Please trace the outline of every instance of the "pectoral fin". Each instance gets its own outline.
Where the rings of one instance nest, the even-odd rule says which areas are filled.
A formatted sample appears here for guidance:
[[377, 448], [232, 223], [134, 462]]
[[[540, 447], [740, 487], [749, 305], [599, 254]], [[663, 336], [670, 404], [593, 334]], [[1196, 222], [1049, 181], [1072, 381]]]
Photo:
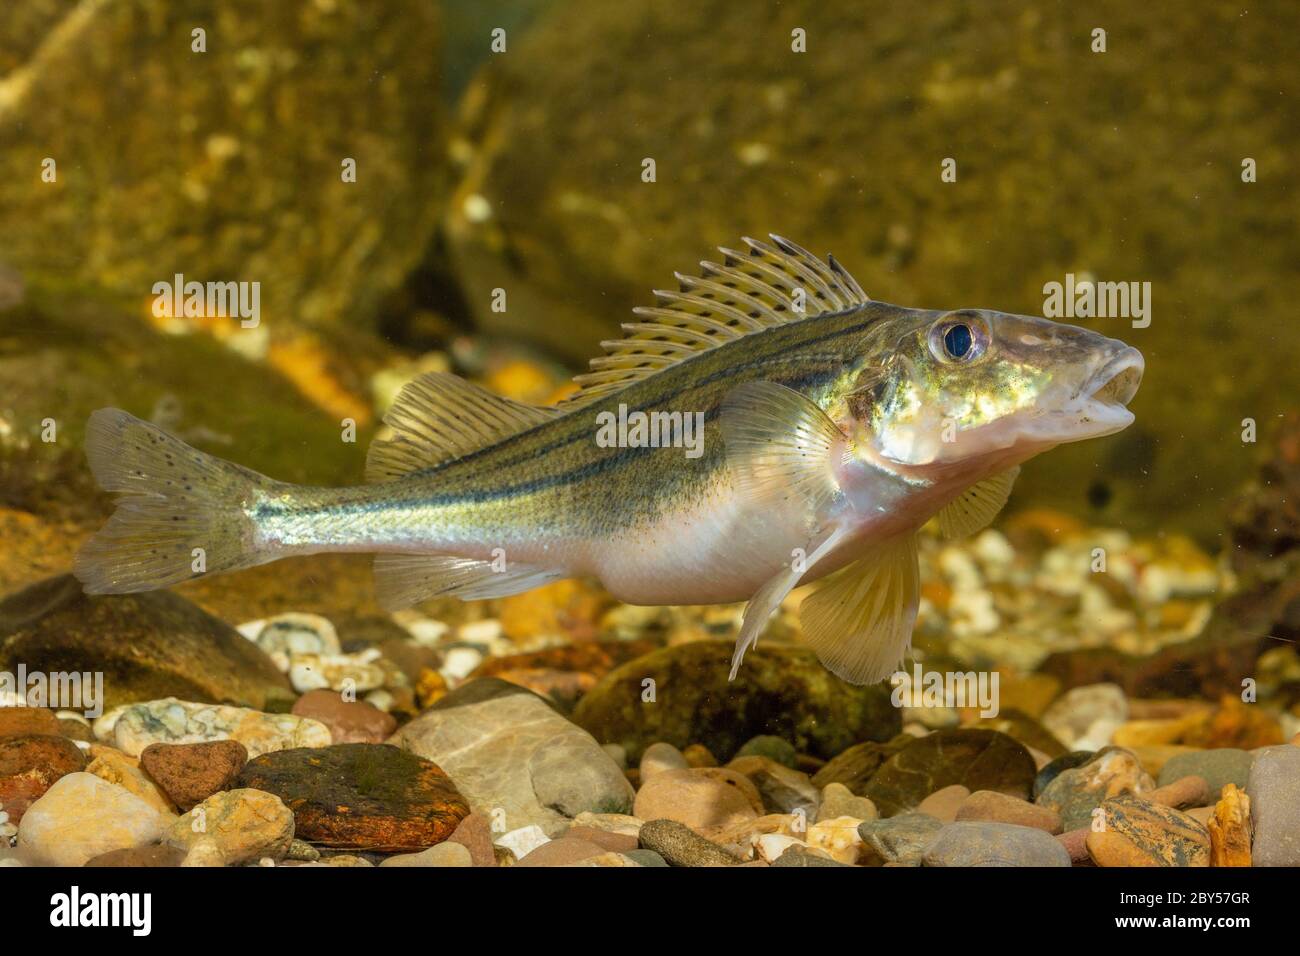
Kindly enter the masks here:
[[1020, 469], [1016, 466], [970, 487], [938, 512], [937, 516], [942, 534], [949, 539], [966, 537], [987, 527], [1006, 504]]
[[842, 679], [854, 684], [870, 684], [882, 680], [897, 668], [909, 646], [919, 601], [919, 577], [915, 534], [907, 534], [885, 542], [878, 551], [846, 567], [824, 580], [801, 604], [799, 613], [805, 641], [815, 649], [822, 664]]
[[750, 600], [745, 610], [733, 657], [729, 680], [734, 680], [745, 653], [754, 644], [774, 612], [807, 571], [827, 554], [842, 540], [846, 533], [842, 528], [836, 528], [823, 536], [801, 563], [792, 562], [762, 585]]

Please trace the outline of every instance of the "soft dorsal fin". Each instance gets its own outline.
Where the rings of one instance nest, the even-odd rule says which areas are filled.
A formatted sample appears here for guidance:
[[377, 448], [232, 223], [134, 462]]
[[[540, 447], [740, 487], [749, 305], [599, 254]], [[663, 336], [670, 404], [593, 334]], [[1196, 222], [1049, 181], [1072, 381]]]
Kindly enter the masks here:
[[696, 354], [754, 332], [788, 322], [857, 307], [870, 301], [856, 281], [831, 256], [824, 262], [788, 240], [772, 234], [772, 244], [744, 237], [748, 253], [720, 247], [723, 263], [701, 262], [701, 276], [676, 275], [681, 291], [654, 290], [658, 306], [633, 310], [641, 321], [622, 325], [627, 337], [600, 343], [607, 354], [590, 362], [591, 371], [574, 378], [581, 390], [561, 404], [569, 407], [589, 403]]
[[941, 533], [949, 539], [966, 537], [987, 527], [1006, 504], [1020, 469], [1016, 466], [1006, 471], [992, 476], [970, 487], [939, 511], [937, 516]]
[[560, 414], [555, 408], [528, 405], [499, 396], [449, 373], [434, 372], [421, 375], [405, 386], [383, 420], [395, 433], [393, 438], [373, 441], [367, 456], [366, 477], [368, 481], [389, 481], [461, 457], [490, 443], [531, 428]]

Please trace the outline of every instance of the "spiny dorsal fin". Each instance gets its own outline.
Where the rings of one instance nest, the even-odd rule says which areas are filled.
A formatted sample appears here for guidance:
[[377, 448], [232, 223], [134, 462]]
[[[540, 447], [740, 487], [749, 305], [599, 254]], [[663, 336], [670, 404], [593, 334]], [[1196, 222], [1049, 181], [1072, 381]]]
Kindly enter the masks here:
[[451, 374], [436, 372], [422, 375], [405, 385], [383, 421], [395, 431], [393, 438], [373, 441], [368, 453], [366, 475], [367, 481], [389, 481], [461, 457], [490, 443], [533, 427], [560, 414], [555, 408], [528, 405], [499, 396]]
[[950, 539], [967, 537], [988, 526], [1006, 504], [1020, 469], [1016, 466], [1008, 470], [990, 477], [970, 487], [937, 513], [941, 534]]
[[607, 354], [590, 362], [592, 371], [574, 378], [582, 389], [561, 404], [570, 407], [591, 402], [696, 354], [762, 329], [819, 315], [847, 310], [870, 301], [856, 281], [831, 256], [824, 262], [790, 241], [773, 234], [771, 244], [745, 237], [746, 253], [721, 247], [722, 263], [702, 262], [700, 277], [676, 273], [681, 291], [655, 290], [658, 306], [633, 309], [641, 321], [622, 325], [627, 337], [600, 343]]

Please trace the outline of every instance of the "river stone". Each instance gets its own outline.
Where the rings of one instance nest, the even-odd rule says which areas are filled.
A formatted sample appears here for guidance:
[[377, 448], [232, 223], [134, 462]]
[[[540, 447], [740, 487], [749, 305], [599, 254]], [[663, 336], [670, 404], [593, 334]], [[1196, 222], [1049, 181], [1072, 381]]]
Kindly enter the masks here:
[[746, 742], [736, 753], [736, 758], [754, 756], [765, 757], [789, 768], [795, 768], [797, 760], [797, 752], [792, 744], [780, 737], [769, 735], [759, 735]]
[[886, 744], [867, 742], [853, 745], [824, 764], [812, 778], [813, 785], [823, 788], [832, 783], [842, 784], [856, 795], [861, 795], [870, 779], [887, 760], [915, 739], [910, 735], [900, 735]]
[[[25, 223], [24, 233], [5, 242], [5, 257], [27, 274], [96, 285], [136, 298], [177, 272], [195, 281], [261, 279], [262, 311], [276, 323], [346, 324], [373, 317], [383, 296], [398, 287], [420, 260], [433, 229], [446, 172], [440, 147], [440, 9], [427, 3], [376, 7], [362, 0], [262, 4], [254, 0], [132, 0], [123, 3], [59, 5], [59, 17], [44, 24], [46, 43], [12, 52], [8, 35], [0, 38], [0, 59], [11, 60], [20, 79], [0, 102], [0, 129], [12, 130], [0, 163], [0, 221]], [[33, 190], [24, 174], [44, 158], [93, 155], [96, 163], [59, 162], [58, 186]], [[206, 31], [206, 51], [193, 53], [191, 31], [200, 24]], [[341, 179], [345, 157], [356, 162], [356, 182]]]
[[910, 812], [898, 814], [894, 817], [863, 822], [858, 829], [863, 840], [862, 855], [863, 861], [869, 865], [889, 864], [919, 866], [926, 849], [945, 825], [942, 821], [921, 813]]
[[169, 796], [182, 811], [188, 811], [213, 794], [231, 786], [248, 759], [248, 750], [236, 740], [218, 740], [209, 742], [186, 744], [151, 744], [140, 753], [140, 766]]
[[760, 794], [765, 812], [781, 814], [802, 811], [809, 820], [816, 817], [821, 799], [820, 790], [813, 784], [807, 775], [765, 756], [737, 756], [726, 767], [745, 776], [754, 784]]
[[1230, 782], [1241, 789], [1245, 789], [1253, 757], [1252, 752], [1233, 748], [1223, 748], [1211, 750], [1200, 750], [1178, 754], [1169, 758], [1160, 769], [1157, 782], [1162, 787], [1187, 776], [1199, 776], [1205, 779], [1209, 787], [1211, 802], [1217, 802], [1224, 786]]
[[[703, 640], [664, 648], [615, 668], [580, 700], [572, 719], [602, 741], [621, 744], [634, 761], [650, 743], [663, 740], [679, 748], [698, 742], [723, 761], [731, 759], [745, 742], [761, 734], [780, 736], [798, 750], [827, 760], [860, 740], [890, 740], [901, 728], [901, 715], [891, 704], [887, 684], [859, 687], [844, 682], [825, 669], [811, 650], [799, 646], [761, 644], [749, 653], [735, 681], [728, 682], [733, 644], [727, 641]], [[659, 694], [653, 706], [642, 703], [643, 681], [653, 680]]]
[[1041, 829], [1005, 823], [982, 821], [954, 822], [945, 826], [924, 851], [923, 865], [933, 867], [1005, 866], [1017, 867], [1067, 867], [1071, 865], [1069, 853], [1053, 836]]
[[298, 655], [333, 655], [343, 653], [335, 627], [329, 619], [320, 615], [297, 612], [288, 612], [263, 620], [240, 625], [239, 630], [285, 669], [288, 661]]
[[836, 860], [825, 853], [820, 853], [809, 847], [796, 845], [791, 845], [770, 865], [777, 867], [840, 867], [853, 865]]
[[869, 798], [855, 796], [845, 785], [838, 783], [829, 783], [822, 789], [817, 814], [817, 821], [839, 817], [853, 817], [860, 821], [870, 821], [878, 818], [878, 810]]
[[0, 670], [14, 671], [20, 661], [30, 670], [103, 672], [103, 708], [172, 696], [202, 702], [233, 702], [259, 709], [278, 701], [288, 703], [293, 696], [290, 686], [268, 657], [231, 627], [169, 590], [121, 595], [85, 596], [77, 579], [68, 574], [38, 582], [0, 601]]
[[7, 814], [9, 824], [18, 825], [28, 807], [40, 798], [62, 777], [85, 769], [87, 763], [85, 753], [71, 741], [61, 736], [41, 734], [0, 738], [0, 809]]
[[41, 707], [14, 706], [2, 705], [0, 709], [0, 739], [17, 736], [40, 735], [58, 735], [62, 733], [59, 719], [54, 711]]
[[86, 771], [100, 777], [110, 783], [120, 786], [144, 800], [169, 819], [175, 816], [177, 807], [166, 791], [141, 768], [140, 762], [119, 751], [104, 747], [99, 747], [94, 758], [86, 767]]
[[334, 743], [381, 743], [395, 732], [397, 724], [396, 719], [366, 701], [358, 700], [346, 700], [339, 692], [323, 689], [317, 689], [306, 692], [293, 706], [292, 713], [297, 716], [310, 718], [319, 721], [329, 729]]
[[1050, 834], [1059, 834], [1062, 830], [1060, 815], [1050, 808], [1039, 806], [1022, 799], [991, 791], [977, 791], [969, 796], [957, 810], [956, 821], [983, 821], [1010, 824], [1039, 829]]
[[1034, 799], [1038, 798], [1046, 787], [1064, 771], [1082, 766], [1090, 761], [1094, 757], [1095, 751], [1073, 751], [1053, 759], [1039, 769], [1035, 777], [1032, 794]]
[[395, 746], [380, 744], [340, 744], [327, 747], [284, 750], [251, 759], [240, 773], [236, 785], [277, 794], [294, 813], [296, 837], [317, 845], [389, 853], [414, 852], [446, 840], [470, 810], [454, 785], [436, 764]]
[[683, 824], [698, 832], [721, 830], [757, 818], [762, 810], [761, 800], [756, 809], [751, 795], [739, 785], [751, 786], [744, 777], [733, 771], [721, 771], [717, 768], [662, 770], [643, 783], [635, 798], [632, 815], [641, 819], [669, 819]]
[[695, 867], [728, 866], [738, 865], [741, 861], [717, 844], [702, 837], [683, 824], [670, 820], [649, 820], [640, 828], [639, 837], [641, 848], [656, 852], [671, 866]]
[[199, 846], [210, 847], [218, 853], [217, 865], [234, 865], [267, 857], [277, 861], [286, 855], [294, 839], [294, 814], [276, 795], [255, 789], [237, 789], [216, 793], [179, 818], [168, 828], [165, 838], [168, 845], [188, 851]]
[[1155, 782], [1142, 768], [1135, 755], [1121, 748], [1109, 747], [1094, 755], [1090, 760], [1076, 768], [1063, 770], [1042, 791], [1035, 802], [1061, 815], [1063, 832], [1091, 826], [1094, 812], [1105, 800], [1124, 794], [1142, 794], [1155, 789]]
[[36, 863], [51, 866], [80, 866], [95, 857], [113, 850], [139, 848], [158, 842], [164, 833], [165, 818], [153, 807], [135, 795], [90, 773], [76, 772], [61, 777], [43, 796], [28, 807], [18, 830], [19, 847]]
[[[645, 749], [641, 757], [638, 768], [640, 781], [644, 784], [649, 778], [662, 771], [688, 769], [690, 765], [680, 750], [668, 743], [656, 742]], [[626, 752], [618, 744], [606, 744], [604, 748], [617, 747], [626, 761]]]
[[871, 799], [883, 816], [887, 817], [915, 808], [930, 794], [950, 786], [961, 785], [970, 790], [993, 790], [1025, 798], [1029, 796], [1037, 769], [1033, 758], [1021, 743], [1006, 735], [992, 730], [959, 728], [937, 731], [915, 740], [884, 763], [864, 788], [862, 795]]
[[388, 741], [436, 763], [450, 775], [472, 809], [494, 819], [501, 814], [510, 829], [538, 825], [549, 835], [563, 831], [573, 817], [584, 811], [627, 812], [635, 795], [623, 773], [592, 736], [557, 713], [545, 700], [528, 690], [495, 678], [480, 678], [454, 690], [400, 730]]
[[1072, 688], [1052, 703], [1042, 717], [1043, 726], [1072, 751], [1085, 750], [1094, 751], [1109, 744], [1112, 733], [1128, 719], [1128, 701], [1123, 689], [1114, 683], [1099, 683]]
[[1102, 801], [1101, 808], [1104, 819], [1104, 832], [1117, 834], [1129, 840], [1140, 854], [1159, 866], [1209, 866], [1211, 844], [1207, 828], [1185, 813], [1128, 794]]
[[274, 751], [302, 747], [324, 747], [332, 743], [329, 730], [317, 721], [288, 714], [269, 714], [245, 708], [210, 705], [168, 698], [130, 705], [117, 716], [112, 726], [112, 738], [118, 748], [133, 756], [138, 756], [152, 743], [184, 744], [229, 739], [242, 743], [251, 757]]
[[416, 853], [400, 854], [389, 857], [380, 863], [380, 867], [470, 867], [475, 865], [469, 850], [461, 844], [449, 840]]
[[137, 868], [164, 868], [179, 867], [186, 856], [185, 851], [163, 844], [114, 850], [97, 856], [87, 861], [83, 866], [90, 867]]
[[1259, 749], [1255, 752], [1246, 787], [1254, 832], [1252, 866], [1300, 866], [1300, 747], [1287, 744]]

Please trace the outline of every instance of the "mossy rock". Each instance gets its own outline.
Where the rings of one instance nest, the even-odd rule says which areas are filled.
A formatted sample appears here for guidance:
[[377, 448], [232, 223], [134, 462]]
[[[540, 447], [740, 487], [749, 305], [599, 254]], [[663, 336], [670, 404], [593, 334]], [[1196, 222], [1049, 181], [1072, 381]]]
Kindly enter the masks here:
[[40, 582], [0, 600], [0, 671], [15, 672], [20, 662], [31, 672], [103, 673], [104, 710], [123, 704], [174, 696], [187, 701], [233, 704], [264, 711], [294, 699], [288, 680], [259, 648], [229, 626], [178, 595], [163, 591], [124, 595], [86, 596], [77, 580], [66, 574]]
[[[856, 17], [820, 0], [787, 0], [765, 17], [750, 16], [727, 0], [666, 0], [655, 4], [554, 4], [506, 56], [490, 57], [467, 97], [465, 137], [473, 151], [467, 183], [449, 210], [448, 234], [478, 320], [506, 334], [536, 339], [579, 362], [600, 353], [597, 340], [616, 336], [632, 305], [653, 305], [650, 288], [674, 288], [672, 270], [689, 271], [716, 246], [776, 231], [819, 254], [834, 253], [873, 298], [923, 308], [979, 307], [1042, 315], [1045, 284], [1088, 273], [1103, 281], [1151, 281], [1151, 326], [1136, 330], [1126, 318], [1077, 321], [1141, 348], [1149, 359], [1132, 426], [1115, 437], [1058, 449], [1020, 476], [1016, 502], [1066, 506], [1095, 522], [1145, 530], [1176, 523], [1212, 541], [1222, 517], [1203, 502], [1226, 497], [1250, 472], [1239, 438], [1243, 414], [1265, 421], [1278, 407], [1277, 383], [1291, 379], [1296, 337], [1283, 320], [1300, 292], [1293, 228], [1300, 202], [1286, 171], [1300, 144], [1293, 106], [1255, 110], [1290, 85], [1300, 6], [1246, 16], [1228, 0], [1166, 7], [1118, 0], [1030, 9], [1016, 0], [994, 0], [975, 11], [954, 3], [878, 5]], [[491, 289], [508, 289], [510, 309], [492, 313]], [[1092, 30], [1107, 29], [1108, 52], [1092, 53]], [[1259, 181], [1242, 183], [1243, 158], [1257, 160]], [[957, 182], [940, 181], [943, 158], [957, 160]], [[791, 52], [791, 30], [806, 30], [807, 53]], [[644, 158], [656, 161], [656, 182], [641, 181]]]
[[[782, 737], [799, 751], [827, 759], [861, 740], [885, 741], [896, 735], [901, 726], [901, 713], [891, 705], [887, 684], [858, 687], [840, 680], [823, 667], [809, 648], [762, 644], [748, 653], [735, 681], [728, 681], [733, 643], [708, 640], [669, 647], [621, 665], [609, 673], [579, 701], [572, 720], [603, 743], [621, 744], [634, 764], [648, 744], [662, 740], [680, 748], [700, 742], [723, 763], [732, 758], [747, 741], [762, 734]], [[643, 701], [647, 680], [653, 681], [654, 702]]]

